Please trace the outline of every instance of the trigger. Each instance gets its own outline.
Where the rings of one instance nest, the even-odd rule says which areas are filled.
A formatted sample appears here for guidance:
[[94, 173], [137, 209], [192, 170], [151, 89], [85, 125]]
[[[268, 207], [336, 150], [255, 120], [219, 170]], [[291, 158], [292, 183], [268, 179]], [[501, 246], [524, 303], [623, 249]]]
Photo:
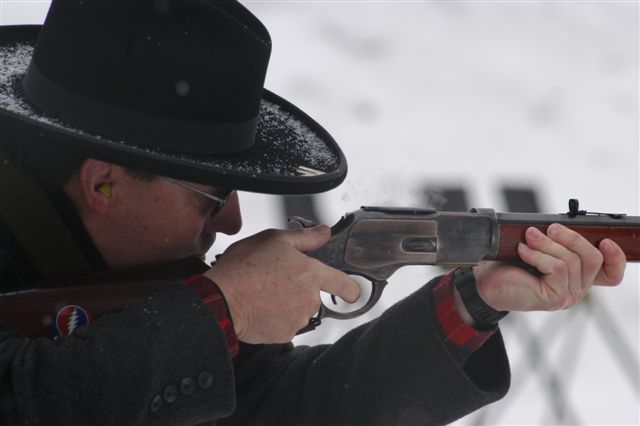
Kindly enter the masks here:
[[297, 216], [293, 216], [288, 218], [288, 223], [295, 223], [299, 224], [302, 228], [310, 228], [315, 227], [318, 225], [316, 223], [311, 220], [307, 219]]
[[338, 305], [335, 295], [331, 294], [331, 299], [334, 305]]

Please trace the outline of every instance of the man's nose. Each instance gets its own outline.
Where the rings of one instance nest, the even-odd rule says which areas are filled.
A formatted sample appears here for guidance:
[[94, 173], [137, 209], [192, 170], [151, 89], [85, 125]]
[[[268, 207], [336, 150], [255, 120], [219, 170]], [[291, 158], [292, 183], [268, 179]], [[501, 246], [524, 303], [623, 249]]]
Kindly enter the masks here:
[[221, 210], [207, 221], [206, 227], [211, 233], [220, 232], [229, 235], [233, 235], [238, 233], [242, 226], [242, 218], [240, 209], [239, 198], [237, 191], [234, 191], [229, 197], [227, 201]]

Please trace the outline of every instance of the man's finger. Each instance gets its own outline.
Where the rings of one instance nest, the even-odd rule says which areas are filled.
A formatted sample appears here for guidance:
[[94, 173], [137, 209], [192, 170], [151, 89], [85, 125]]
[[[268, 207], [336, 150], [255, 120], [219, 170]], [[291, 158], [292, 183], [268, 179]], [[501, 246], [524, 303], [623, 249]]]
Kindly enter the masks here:
[[[583, 279], [582, 262], [580, 256], [562, 244], [547, 236], [533, 226], [526, 231], [526, 239], [527, 243], [533, 250], [537, 250], [549, 256], [550, 257], [537, 257], [544, 260], [543, 266], [544, 270], [539, 267], [538, 270], [546, 274], [559, 274], [563, 278], [566, 270], [566, 278], [568, 281], [568, 288], [572, 296], [577, 298], [582, 297], [583, 291]], [[563, 239], [567, 240], [571, 237], [565, 235]], [[595, 270], [589, 280], [591, 281], [595, 274]], [[569, 229], [564, 228], [567, 232]]]
[[567, 264], [563, 261], [551, 255], [531, 247], [521, 242], [518, 247], [518, 252], [522, 260], [528, 264], [533, 266], [545, 276], [551, 276], [559, 278], [559, 281], [564, 282], [568, 285], [568, 278], [569, 272]]
[[583, 287], [586, 291], [590, 286], [598, 272], [601, 268], [603, 263], [603, 255], [596, 247], [578, 233], [562, 225], [556, 223], [548, 227], [548, 234], [551, 238], [564, 246], [569, 250], [579, 256], [581, 265], [582, 275], [581, 279]]
[[544, 275], [539, 278], [539, 282], [545, 284], [540, 286], [538, 290], [538, 297], [543, 306], [543, 310], [555, 310], [565, 308], [570, 302], [572, 296], [576, 296], [569, 289], [569, 271], [566, 263], [563, 261], [543, 252], [533, 249], [525, 244], [521, 243], [518, 247], [518, 252], [523, 261], [537, 268]]
[[345, 273], [338, 270], [334, 270], [334, 274], [327, 275], [327, 279], [322, 284], [320, 290], [321, 290], [339, 297], [348, 302], [352, 303], [357, 301], [360, 296], [361, 290], [359, 284]]
[[303, 252], [307, 252], [315, 250], [323, 246], [329, 239], [331, 235], [330, 228], [326, 225], [321, 225], [311, 228], [298, 229], [285, 231], [284, 237], [298, 250]]
[[605, 239], [598, 245], [604, 257], [604, 263], [594, 280], [595, 285], [606, 285], [610, 286], [619, 284], [623, 278], [626, 265], [626, 257], [623, 251], [618, 244], [611, 240]]

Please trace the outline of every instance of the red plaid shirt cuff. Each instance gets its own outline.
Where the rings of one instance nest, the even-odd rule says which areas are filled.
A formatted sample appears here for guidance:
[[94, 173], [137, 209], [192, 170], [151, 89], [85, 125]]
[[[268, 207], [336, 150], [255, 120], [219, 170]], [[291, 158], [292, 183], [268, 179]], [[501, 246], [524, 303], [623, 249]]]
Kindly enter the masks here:
[[201, 297], [203, 301], [213, 314], [224, 334], [231, 357], [235, 357], [239, 351], [239, 343], [228, 307], [221, 291], [217, 285], [212, 281], [201, 275], [194, 275], [183, 281], [183, 283], [190, 288]]
[[434, 313], [437, 325], [442, 336], [445, 344], [456, 361], [461, 365], [497, 331], [497, 325], [494, 330], [480, 331], [466, 324], [459, 314], [455, 306], [453, 295], [453, 271], [441, 277], [439, 282], [435, 285], [433, 292]]

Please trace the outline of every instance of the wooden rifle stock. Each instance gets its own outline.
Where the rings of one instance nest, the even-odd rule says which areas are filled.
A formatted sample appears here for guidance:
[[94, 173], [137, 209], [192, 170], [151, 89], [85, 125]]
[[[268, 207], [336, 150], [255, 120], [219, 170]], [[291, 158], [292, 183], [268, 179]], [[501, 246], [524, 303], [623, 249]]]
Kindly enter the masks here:
[[178, 285], [181, 280], [195, 274], [199, 274], [207, 270], [208, 266], [198, 258], [186, 258], [181, 260], [99, 272], [94, 274], [67, 279], [50, 280], [39, 283], [36, 288], [15, 292], [0, 294], [0, 315], [22, 333], [30, 338], [49, 337], [57, 334], [56, 329], [57, 316], [65, 306], [78, 306], [85, 310], [91, 317], [96, 318], [109, 313], [117, 312], [134, 303], [141, 302], [153, 294], [174, 285]]

